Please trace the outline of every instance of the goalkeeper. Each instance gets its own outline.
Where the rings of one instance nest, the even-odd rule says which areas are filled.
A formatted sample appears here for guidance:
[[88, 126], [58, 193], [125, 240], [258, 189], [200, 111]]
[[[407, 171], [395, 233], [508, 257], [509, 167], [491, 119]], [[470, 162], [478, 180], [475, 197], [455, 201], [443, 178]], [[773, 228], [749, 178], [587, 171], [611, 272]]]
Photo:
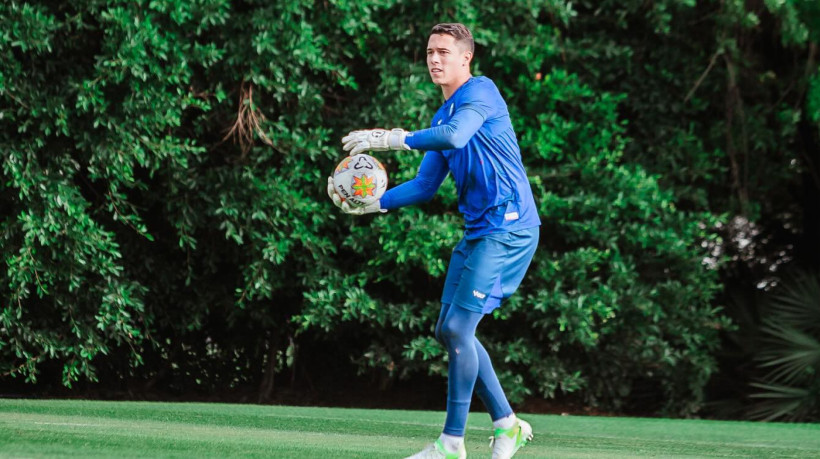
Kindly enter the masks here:
[[509, 458], [532, 437], [532, 427], [526, 422], [516, 418], [501, 387], [486, 350], [475, 336], [476, 328], [483, 316], [496, 308], [515, 291], [525, 274], [538, 244], [540, 222], [506, 104], [494, 83], [486, 77], [472, 77], [469, 66], [475, 49], [471, 32], [463, 24], [440, 24], [434, 26], [428, 39], [427, 63], [431, 81], [442, 89], [444, 102], [432, 119], [431, 128], [413, 132], [379, 129], [354, 131], [342, 139], [344, 149], [352, 154], [368, 151], [424, 149], [426, 153], [415, 178], [387, 191], [379, 201], [365, 207], [352, 207], [335, 193], [331, 176], [327, 194], [345, 213], [358, 215], [379, 212], [428, 201], [436, 192], [448, 173], [453, 174], [458, 194], [458, 206], [465, 219], [465, 234], [452, 253], [441, 300], [442, 308], [435, 330], [436, 337], [447, 349], [449, 360], [447, 415], [442, 435], [413, 458], [465, 458], [464, 433], [471, 399], [474, 390], [490, 413], [494, 426], [493, 458]]

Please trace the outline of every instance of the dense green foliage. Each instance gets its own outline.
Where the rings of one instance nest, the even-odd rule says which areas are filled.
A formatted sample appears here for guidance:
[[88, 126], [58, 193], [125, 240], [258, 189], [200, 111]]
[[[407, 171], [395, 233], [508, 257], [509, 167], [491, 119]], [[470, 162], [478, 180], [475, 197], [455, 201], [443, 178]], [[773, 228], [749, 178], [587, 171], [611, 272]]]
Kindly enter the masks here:
[[[733, 266], [752, 264], [776, 252], [781, 260], [820, 253], [811, 237], [819, 212], [792, 196], [810, 196], [820, 188], [816, 133], [820, 116], [820, 84], [815, 57], [820, 31], [820, 9], [810, 0], [752, 2], [675, 0], [656, 1], [440, 2], [158, 1], [7, 2], [0, 6], [0, 234], [4, 269], [0, 275], [0, 378], [21, 377], [34, 381], [42, 368], [60, 367], [65, 386], [82, 379], [188, 391], [254, 388], [262, 401], [276, 394], [276, 375], [310, 383], [311, 362], [341, 357], [384, 382], [426, 373], [444, 374], [443, 350], [432, 337], [446, 263], [462, 229], [452, 180], [446, 181], [433, 203], [357, 219], [339, 213], [323, 193], [324, 178], [342, 156], [339, 140], [349, 129], [379, 126], [425, 128], [442, 94], [428, 81], [423, 51], [430, 25], [457, 19], [473, 28], [477, 44], [474, 73], [492, 77], [507, 99], [543, 220], [540, 249], [519, 294], [479, 328], [513, 400], [571, 394], [603, 407], [691, 415], [700, 409], [727, 319], [719, 312], [720, 264], [733, 255]], [[756, 259], [737, 249], [738, 221], [789, 229], [787, 240], [761, 246]], [[413, 177], [421, 152], [380, 153], [394, 184]]]
[[756, 357], [761, 377], [753, 386], [758, 390], [750, 396], [757, 400], [751, 411], [753, 417], [767, 420], [780, 419], [803, 421], [820, 421], [820, 276], [800, 273], [768, 295], [764, 308], [758, 353]]
[[[743, 417], [751, 419], [809, 422], [820, 420], [820, 274], [796, 269], [774, 288], [731, 303], [737, 329], [730, 337], [723, 353], [733, 358], [726, 360], [735, 364], [726, 366], [732, 370], [721, 376], [720, 383], [728, 388], [714, 405], [714, 412], [723, 417]], [[731, 378], [752, 381], [749, 385], [739, 385]], [[733, 372], [742, 373], [738, 377]]]

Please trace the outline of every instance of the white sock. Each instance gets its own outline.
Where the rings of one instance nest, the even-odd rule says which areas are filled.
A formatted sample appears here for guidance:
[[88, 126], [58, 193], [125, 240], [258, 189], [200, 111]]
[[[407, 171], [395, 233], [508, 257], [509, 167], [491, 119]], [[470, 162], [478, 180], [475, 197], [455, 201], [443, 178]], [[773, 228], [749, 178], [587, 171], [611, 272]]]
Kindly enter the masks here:
[[516, 417], [514, 413], [507, 416], [499, 419], [493, 422], [494, 428], [499, 429], [504, 429], [504, 430], [512, 428], [515, 425]]
[[464, 443], [464, 436], [455, 436], [442, 433], [439, 438], [444, 446], [446, 450], [452, 453], [457, 453], [460, 449]]

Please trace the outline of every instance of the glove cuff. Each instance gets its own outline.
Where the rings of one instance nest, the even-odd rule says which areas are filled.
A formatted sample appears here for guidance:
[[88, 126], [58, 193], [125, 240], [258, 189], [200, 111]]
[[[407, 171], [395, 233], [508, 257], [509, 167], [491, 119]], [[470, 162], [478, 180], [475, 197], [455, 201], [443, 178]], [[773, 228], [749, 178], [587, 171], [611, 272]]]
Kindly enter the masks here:
[[381, 202], [382, 201], [378, 200], [377, 201], [364, 207], [365, 211], [365, 213], [386, 213], [388, 209], [383, 209], [381, 206]]
[[410, 147], [405, 143], [405, 139], [408, 133], [408, 132], [400, 128], [394, 128], [389, 132], [388, 137], [388, 145], [391, 149], [400, 150], [410, 150]]

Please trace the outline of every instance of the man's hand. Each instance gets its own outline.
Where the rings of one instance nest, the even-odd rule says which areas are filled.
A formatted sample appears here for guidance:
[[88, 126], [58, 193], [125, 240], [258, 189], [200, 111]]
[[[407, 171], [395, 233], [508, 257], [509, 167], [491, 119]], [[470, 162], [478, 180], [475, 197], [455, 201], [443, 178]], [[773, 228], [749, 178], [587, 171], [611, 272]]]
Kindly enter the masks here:
[[332, 177], [328, 177], [328, 181], [327, 192], [333, 203], [345, 213], [351, 215], [361, 215], [378, 212], [383, 213], [387, 212], [387, 210], [380, 207], [380, 200], [363, 207], [352, 207], [348, 202], [343, 200], [338, 194], [335, 189], [335, 185]]
[[404, 142], [408, 131], [398, 128], [390, 130], [378, 129], [352, 131], [342, 139], [343, 149], [350, 152], [351, 156], [362, 152], [369, 151], [406, 150], [410, 150], [410, 147]]

